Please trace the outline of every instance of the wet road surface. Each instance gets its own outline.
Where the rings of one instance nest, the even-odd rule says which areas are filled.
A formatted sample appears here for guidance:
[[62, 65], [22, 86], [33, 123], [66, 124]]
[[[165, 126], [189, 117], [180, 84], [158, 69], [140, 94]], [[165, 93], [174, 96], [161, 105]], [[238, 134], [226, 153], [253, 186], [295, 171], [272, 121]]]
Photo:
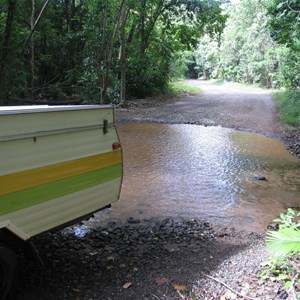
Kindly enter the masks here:
[[[190, 218], [202, 218], [218, 225], [259, 232], [265, 231], [267, 224], [287, 207], [294, 207], [300, 205], [300, 160], [288, 154], [284, 144], [276, 140], [254, 133], [237, 131], [220, 127], [209, 127], [181, 124], [174, 125], [158, 124], [120, 124], [118, 128], [124, 154], [124, 177], [120, 199], [108, 213], [109, 218], [125, 221], [129, 217], [144, 219], [155, 217]], [[257, 180], [260, 176], [267, 180]]]

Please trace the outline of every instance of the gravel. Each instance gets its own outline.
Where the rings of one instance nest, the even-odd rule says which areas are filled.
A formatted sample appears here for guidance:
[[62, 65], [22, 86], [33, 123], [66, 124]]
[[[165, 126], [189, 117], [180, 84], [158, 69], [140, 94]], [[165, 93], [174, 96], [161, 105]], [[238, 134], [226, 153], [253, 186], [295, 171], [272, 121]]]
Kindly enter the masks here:
[[84, 234], [78, 234], [79, 227], [71, 227], [54, 234], [46, 234], [34, 240], [44, 263], [44, 267], [24, 260], [17, 299], [27, 300], [74, 299], [79, 300], [100, 299], [193, 299], [188, 297], [193, 295], [195, 299], [217, 299], [226, 292], [220, 284], [207, 278], [204, 274], [212, 275], [232, 283], [244, 276], [257, 270], [257, 264], [266, 259], [263, 236], [255, 233], [236, 232], [234, 228], [213, 228], [211, 223], [200, 220], [147, 219], [139, 222], [120, 224], [113, 222], [108, 222], [106, 226], [94, 228], [84, 228]]

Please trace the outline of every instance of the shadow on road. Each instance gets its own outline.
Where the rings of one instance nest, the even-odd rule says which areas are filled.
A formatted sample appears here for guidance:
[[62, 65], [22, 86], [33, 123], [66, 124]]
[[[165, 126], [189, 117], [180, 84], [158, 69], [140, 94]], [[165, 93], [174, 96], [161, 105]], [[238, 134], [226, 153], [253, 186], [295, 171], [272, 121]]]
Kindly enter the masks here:
[[38, 238], [36, 242], [45, 263], [44, 268], [25, 261], [18, 290], [18, 300], [50, 300], [74, 299], [78, 300], [93, 299], [132, 299], [178, 299], [178, 289], [189, 290], [202, 276], [202, 272], [208, 274], [219, 266], [218, 265], [231, 256], [244, 249], [250, 242], [251, 236], [225, 229], [221, 232], [215, 232], [210, 223], [196, 220], [177, 220], [165, 219], [163, 220], [132, 220], [126, 224], [119, 224], [111, 222], [106, 226], [93, 229], [84, 236], [76, 236], [71, 229], [54, 234], [48, 234]]

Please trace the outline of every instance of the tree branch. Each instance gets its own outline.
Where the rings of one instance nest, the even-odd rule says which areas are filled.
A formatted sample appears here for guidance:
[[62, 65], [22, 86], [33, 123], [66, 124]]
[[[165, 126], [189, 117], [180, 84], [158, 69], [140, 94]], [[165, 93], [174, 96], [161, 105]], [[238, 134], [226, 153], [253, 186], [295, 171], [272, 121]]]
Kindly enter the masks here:
[[244, 295], [241, 293], [228, 286], [228, 285], [221, 281], [213, 277], [206, 274], [202, 273], [202, 275], [219, 283], [225, 287], [229, 290], [234, 293], [238, 296], [248, 300], [258, 300], [258, 298], [254, 298]]
[[33, 28], [32, 28], [30, 33], [27, 37], [22, 47], [23, 51], [24, 49], [28, 43], [34, 33], [39, 22], [46, 8], [50, 1], [51, 0], [45, 0], [43, 7], [42, 7], [40, 12], [33, 26]]

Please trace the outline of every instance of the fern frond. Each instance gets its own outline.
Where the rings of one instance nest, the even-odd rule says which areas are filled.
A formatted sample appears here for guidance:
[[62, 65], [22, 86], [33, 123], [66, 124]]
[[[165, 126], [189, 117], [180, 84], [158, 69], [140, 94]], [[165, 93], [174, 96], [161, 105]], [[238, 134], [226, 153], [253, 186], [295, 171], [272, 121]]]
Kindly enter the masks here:
[[299, 230], [295, 228], [291, 228], [285, 227], [286, 228], [281, 228], [277, 231], [269, 231], [267, 234], [267, 249], [273, 257], [282, 257], [294, 254], [300, 252], [300, 230]]

